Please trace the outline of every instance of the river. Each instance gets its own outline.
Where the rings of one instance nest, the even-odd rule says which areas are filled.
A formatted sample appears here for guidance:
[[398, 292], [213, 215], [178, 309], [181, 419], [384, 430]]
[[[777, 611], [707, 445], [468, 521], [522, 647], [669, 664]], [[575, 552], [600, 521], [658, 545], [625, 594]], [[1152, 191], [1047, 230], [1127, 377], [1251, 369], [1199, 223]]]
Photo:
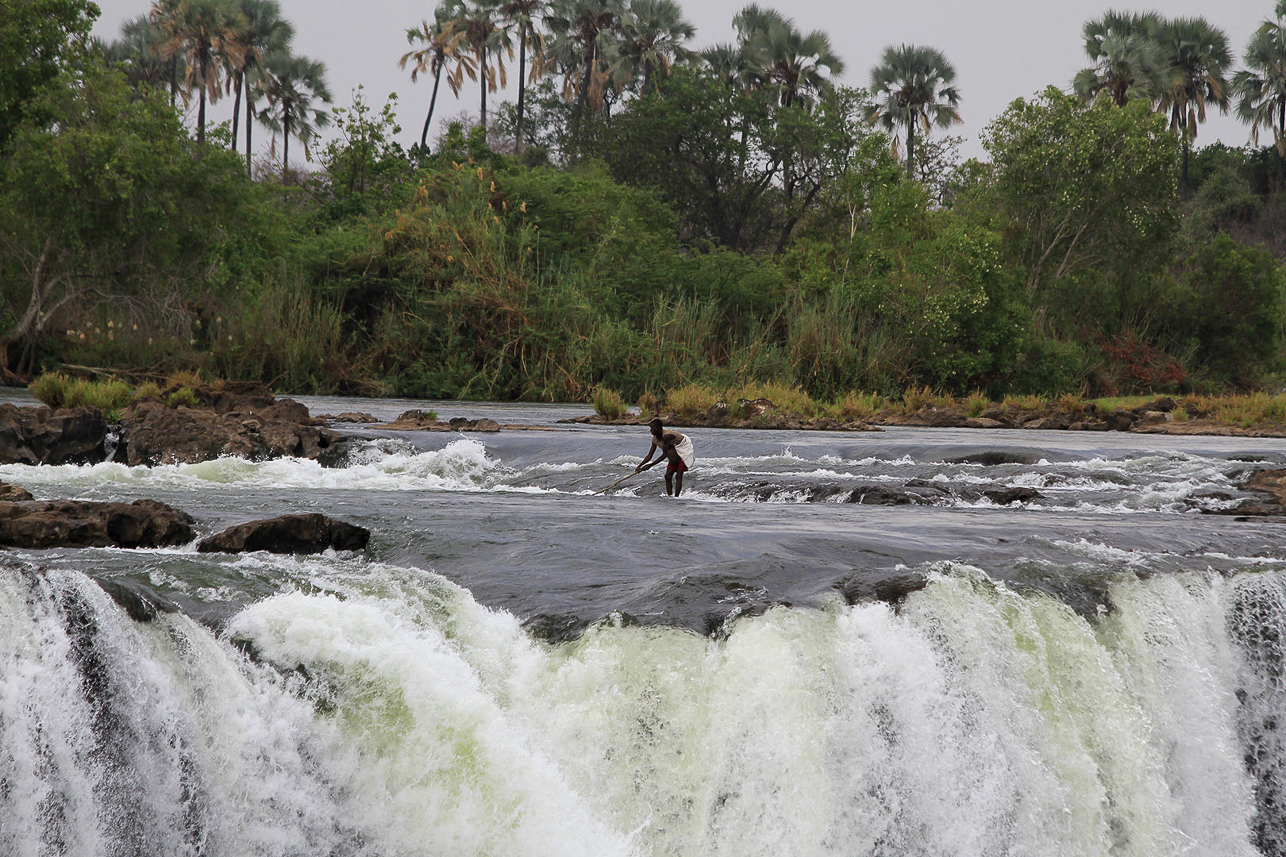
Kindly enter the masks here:
[[[560, 424], [585, 407], [301, 398], [314, 414], [364, 410], [386, 420], [411, 407], [540, 427], [489, 434], [394, 432], [338, 423], [353, 440], [347, 467], [326, 469], [306, 460], [220, 461], [184, 466], [0, 467], [0, 476], [41, 498], [158, 499], [194, 514], [203, 536], [252, 518], [315, 510], [371, 529], [368, 551], [303, 557], [198, 554], [194, 549], [5, 551], [0, 561], [0, 855], [630, 855], [980, 855], [1286, 855], [1286, 553], [1282, 522], [1217, 515], [1247, 496], [1235, 486], [1247, 468], [1286, 465], [1282, 440], [1096, 433], [892, 428], [876, 434], [692, 429], [698, 460], [679, 499], [665, 498], [661, 467], [594, 494], [629, 473], [648, 448], [647, 429]], [[149, 622], [133, 621], [103, 587], [143, 592], [177, 608]]]

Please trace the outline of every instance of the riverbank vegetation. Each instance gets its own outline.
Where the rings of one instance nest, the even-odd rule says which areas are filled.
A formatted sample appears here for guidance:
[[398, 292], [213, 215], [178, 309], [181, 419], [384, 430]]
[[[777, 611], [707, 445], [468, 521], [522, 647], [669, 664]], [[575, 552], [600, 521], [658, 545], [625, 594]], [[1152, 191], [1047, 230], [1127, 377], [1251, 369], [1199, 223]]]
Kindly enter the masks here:
[[[782, 14], [750, 5], [734, 19], [737, 43], [696, 52], [678, 7], [667, 1], [443, 4], [432, 22], [410, 29], [404, 66], [433, 85], [425, 125], [404, 148], [391, 103], [374, 104], [362, 89], [333, 111], [321, 63], [291, 55], [289, 27], [270, 0], [165, 0], [106, 47], [87, 39], [95, 8], [83, 0], [0, 0], [0, 78], [23, 83], [0, 94], [0, 366], [13, 382], [50, 370], [160, 381], [178, 370], [269, 385], [283, 392], [591, 402], [602, 408], [756, 389], [806, 397], [857, 418], [884, 402], [946, 396], [975, 410], [1009, 396], [1080, 397], [1168, 394], [1214, 403], [1220, 395], [1280, 389], [1284, 378], [1286, 130], [1273, 123], [1286, 92], [1260, 71], [1286, 28], [1286, 6], [1264, 23], [1238, 72], [1217, 27], [1147, 16], [1089, 21], [1083, 35], [1091, 68], [1012, 104], [986, 128], [983, 159], [961, 161], [950, 127], [965, 107], [945, 53], [909, 45], [875, 58], [869, 89], [835, 85], [843, 65], [826, 33], [802, 33]], [[1204, 111], [1229, 106], [1274, 146], [1194, 145]], [[440, 82], [480, 95], [478, 121], [453, 123], [435, 140], [428, 135]], [[519, 103], [485, 102], [511, 46], [522, 60]], [[249, 140], [254, 125], [275, 136], [282, 159], [255, 162]], [[235, 90], [235, 122], [211, 126], [203, 105]], [[26, 62], [29, 40], [55, 44], [38, 67]], [[1117, 54], [1147, 43], [1146, 64]], [[183, 101], [197, 106], [196, 128], [184, 123]], [[316, 160], [312, 167], [288, 160], [300, 148]]]

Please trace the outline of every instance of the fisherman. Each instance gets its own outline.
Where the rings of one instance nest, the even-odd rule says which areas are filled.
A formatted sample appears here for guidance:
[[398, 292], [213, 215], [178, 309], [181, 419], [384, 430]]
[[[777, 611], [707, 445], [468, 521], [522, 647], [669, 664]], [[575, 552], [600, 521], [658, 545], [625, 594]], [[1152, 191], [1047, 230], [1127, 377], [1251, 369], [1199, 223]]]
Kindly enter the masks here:
[[[646, 456], [636, 468], [635, 473], [649, 469], [664, 460], [668, 462], [665, 477], [667, 496], [677, 496], [681, 493], [683, 485], [683, 474], [689, 470], [695, 460], [692, 442], [686, 435], [672, 430], [666, 431], [660, 418], [654, 418], [648, 423], [651, 430], [651, 445]], [[658, 450], [660, 454], [655, 461], [649, 462]]]

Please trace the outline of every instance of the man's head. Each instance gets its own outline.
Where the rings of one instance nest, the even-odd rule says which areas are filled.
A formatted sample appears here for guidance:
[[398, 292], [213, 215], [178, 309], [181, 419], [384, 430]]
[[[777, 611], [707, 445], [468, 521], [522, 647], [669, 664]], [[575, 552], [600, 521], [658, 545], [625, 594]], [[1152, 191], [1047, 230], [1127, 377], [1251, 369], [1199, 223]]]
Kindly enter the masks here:
[[649, 426], [653, 435], [660, 436], [663, 430], [663, 424], [661, 418], [654, 418], [649, 421]]

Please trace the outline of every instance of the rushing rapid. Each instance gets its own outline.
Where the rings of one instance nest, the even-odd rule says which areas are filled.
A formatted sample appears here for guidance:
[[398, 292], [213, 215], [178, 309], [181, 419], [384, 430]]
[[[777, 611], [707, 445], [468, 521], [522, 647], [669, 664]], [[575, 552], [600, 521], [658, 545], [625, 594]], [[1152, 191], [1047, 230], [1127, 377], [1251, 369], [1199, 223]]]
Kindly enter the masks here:
[[[1282, 465], [1286, 447], [1264, 440], [904, 429], [864, 434], [692, 430], [698, 460], [679, 500], [664, 498], [659, 469], [625, 479], [647, 449], [646, 430], [558, 424], [577, 409], [437, 404], [438, 411], [535, 427], [481, 436], [352, 428], [346, 466], [228, 459], [187, 466], [0, 467], [0, 476], [42, 498], [157, 499], [190, 511], [204, 534], [256, 517], [317, 510], [372, 530], [368, 551], [303, 557], [198, 554], [194, 549], [6, 551], [0, 562], [0, 853], [19, 855], [890, 855], [1286, 855], [1286, 753], [1277, 725], [1286, 718], [1286, 558], [1279, 521], [1233, 516], [1248, 468]], [[309, 400], [313, 411], [394, 409], [405, 404]], [[141, 594], [164, 608], [152, 621], [133, 620], [122, 604]]]

